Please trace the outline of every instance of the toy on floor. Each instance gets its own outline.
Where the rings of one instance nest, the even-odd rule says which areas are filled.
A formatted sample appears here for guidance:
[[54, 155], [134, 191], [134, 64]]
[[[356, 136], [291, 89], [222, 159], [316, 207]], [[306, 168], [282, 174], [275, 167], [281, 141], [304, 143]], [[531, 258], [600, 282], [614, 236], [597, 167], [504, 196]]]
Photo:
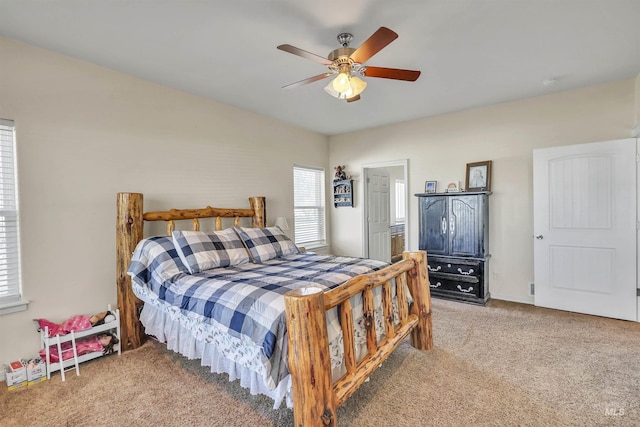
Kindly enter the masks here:
[[[118, 338], [114, 334], [106, 333], [83, 338], [76, 341], [76, 351], [78, 356], [88, 353], [102, 351], [104, 355], [114, 352], [113, 346], [119, 342]], [[61, 344], [62, 359], [67, 360], [73, 357], [73, 352], [67, 350], [72, 349], [72, 343], [68, 341]], [[51, 345], [49, 351], [50, 363], [56, 363], [60, 361], [60, 359], [57, 346]], [[46, 349], [40, 349], [40, 356], [42, 359], [46, 359]]]
[[110, 311], [104, 311], [93, 316], [83, 315], [77, 315], [70, 318], [60, 324], [53, 323], [45, 319], [35, 319], [38, 323], [40, 329], [44, 331], [44, 327], [48, 327], [48, 332], [50, 337], [53, 337], [57, 335], [65, 335], [72, 331], [77, 332], [89, 329], [92, 327], [111, 322], [115, 320], [115, 315]]

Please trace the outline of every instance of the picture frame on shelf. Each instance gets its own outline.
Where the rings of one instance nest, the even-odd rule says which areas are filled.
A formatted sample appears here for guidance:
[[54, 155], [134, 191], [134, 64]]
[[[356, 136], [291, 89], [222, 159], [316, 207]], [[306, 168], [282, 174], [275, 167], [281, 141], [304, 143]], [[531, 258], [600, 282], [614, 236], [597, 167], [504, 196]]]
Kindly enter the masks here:
[[466, 191], [474, 192], [479, 191], [491, 191], [491, 184], [492, 162], [491, 160], [471, 163], [467, 163], [466, 168]]
[[426, 181], [425, 184], [425, 193], [436, 193], [437, 185], [437, 181]]
[[452, 181], [447, 184], [446, 191], [448, 193], [457, 193], [461, 191], [460, 188], [459, 182], [457, 181]]

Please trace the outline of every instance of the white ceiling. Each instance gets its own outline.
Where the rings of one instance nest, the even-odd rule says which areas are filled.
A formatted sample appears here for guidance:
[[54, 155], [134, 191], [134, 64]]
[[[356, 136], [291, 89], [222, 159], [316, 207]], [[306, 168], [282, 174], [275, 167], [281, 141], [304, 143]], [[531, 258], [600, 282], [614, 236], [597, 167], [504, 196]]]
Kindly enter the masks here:
[[[612, 81], [636, 76], [640, 71], [640, 0], [323, 0], [269, 0], [201, 1], [173, 0], [0, 0], [0, 35], [22, 41], [306, 128], [324, 134], [331, 135]], [[357, 47], [382, 25], [400, 34], [398, 38], [368, 61], [366, 65], [421, 70], [422, 75], [415, 83], [376, 78], [366, 79], [369, 84], [360, 101], [348, 104], [323, 92], [327, 79], [290, 90], [280, 87], [325, 72], [323, 65], [276, 49], [278, 45], [287, 43], [322, 56], [339, 46], [335, 36], [344, 31], [355, 35], [350, 47]], [[553, 85], [543, 85], [543, 80], [557, 80]]]

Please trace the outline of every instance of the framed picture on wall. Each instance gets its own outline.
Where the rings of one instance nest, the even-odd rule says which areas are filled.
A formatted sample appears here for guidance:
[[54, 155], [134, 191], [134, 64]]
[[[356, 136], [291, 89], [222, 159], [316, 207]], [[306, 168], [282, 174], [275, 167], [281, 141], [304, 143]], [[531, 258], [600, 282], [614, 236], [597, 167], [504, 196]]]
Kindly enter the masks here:
[[437, 181], [426, 181], [425, 184], [425, 193], [435, 193], [436, 191], [437, 185]]
[[466, 164], [466, 191], [491, 191], [491, 180], [492, 160], [472, 163]]

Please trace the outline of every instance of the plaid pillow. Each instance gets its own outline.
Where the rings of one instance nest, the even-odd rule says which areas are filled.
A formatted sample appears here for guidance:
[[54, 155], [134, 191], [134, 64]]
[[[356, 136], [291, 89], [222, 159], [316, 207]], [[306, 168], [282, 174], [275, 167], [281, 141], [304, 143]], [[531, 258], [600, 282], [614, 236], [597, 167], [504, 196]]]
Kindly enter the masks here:
[[299, 249], [284, 233], [279, 227], [255, 228], [233, 227], [236, 231], [246, 246], [250, 253], [254, 263], [260, 263], [278, 257], [299, 253]]
[[187, 273], [188, 269], [184, 266], [178, 254], [173, 241], [171, 237], [163, 236], [157, 236], [144, 239], [139, 242], [134, 252], [127, 272], [137, 284], [146, 286], [150, 283], [162, 284], [166, 281], [170, 280], [176, 275], [182, 273]]
[[225, 230], [212, 232], [190, 231], [175, 231], [172, 233], [174, 242], [178, 253], [182, 261], [192, 275], [209, 269], [220, 267], [227, 267], [249, 262], [250, 260], [249, 255], [243, 243], [233, 229], [230, 228]]

